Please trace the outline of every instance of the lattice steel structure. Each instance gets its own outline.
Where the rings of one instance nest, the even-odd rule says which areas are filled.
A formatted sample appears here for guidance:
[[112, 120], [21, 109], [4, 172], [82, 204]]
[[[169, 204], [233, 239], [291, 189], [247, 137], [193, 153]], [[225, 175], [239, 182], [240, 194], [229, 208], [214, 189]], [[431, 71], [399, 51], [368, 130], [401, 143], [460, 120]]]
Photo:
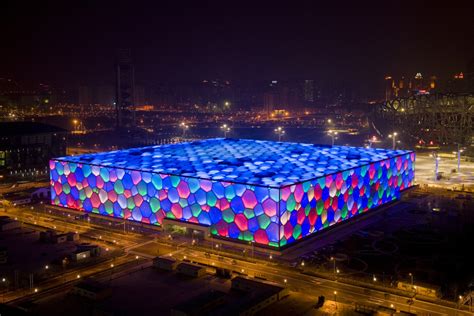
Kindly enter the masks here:
[[421, 95], [404, 98], [396, 98], [377, 106], [374, 111], [373, 120], [375, 127], [383, 134], [390, 133], [394, 130], [402, 130], [406, 141], [413, 142], [424, 141], [426, 142], [433, 141], [439, 144], [453, 144], [458, 143], [464, 145], [470, 144], [474, 131], [474, 96], [471, 94], [436, 94], [434, 95]]
[[415, 153], [410, 151], [340, 146], [331, 146], [236, 139], [209, 139], [209, 140], [58, 158], [50, 161], [51, 179], [51, 198], [54, 205], [160, 226], [164, 224], [164, 219], [180, 223], [207, 226], [212, 235], [279, 248], [338, 223], [349, 219], [400, 197], [400, 192], [413, 185]]

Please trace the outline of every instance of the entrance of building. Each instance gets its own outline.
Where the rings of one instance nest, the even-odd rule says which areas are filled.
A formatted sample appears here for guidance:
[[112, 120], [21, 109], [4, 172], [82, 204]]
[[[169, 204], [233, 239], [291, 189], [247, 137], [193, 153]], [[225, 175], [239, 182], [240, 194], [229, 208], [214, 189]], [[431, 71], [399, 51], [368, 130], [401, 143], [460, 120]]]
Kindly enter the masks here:
[[192, 239], [201, 240], [205, 239], [210, 236], [210, 229], [208, 226], [204, 226], [192, 223], [185, 222], [168, 219], [163, 219], [163, 227], [165, 231], [175, 234], [179, 234], [183, 235]]

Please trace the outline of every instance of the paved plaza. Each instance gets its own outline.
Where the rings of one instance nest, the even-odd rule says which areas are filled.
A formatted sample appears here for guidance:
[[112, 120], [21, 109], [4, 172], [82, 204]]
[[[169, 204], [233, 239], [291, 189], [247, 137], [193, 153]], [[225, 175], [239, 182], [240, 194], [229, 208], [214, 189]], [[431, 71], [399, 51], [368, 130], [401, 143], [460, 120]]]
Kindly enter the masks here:
[[461, 157], [460, 172], [457, 172], [457, 158], [454, 154], [448, 155], [441, 154], [438, 163], [438, 172], [441, 177], [438, 181], [435, 178], [435, 158], [428, 153], [417, 153], [416, 159], [415, 176], [415, 183], [422, 185], [426, 185], [458, 190], [474, 191], [474, 162], [467, 161]]

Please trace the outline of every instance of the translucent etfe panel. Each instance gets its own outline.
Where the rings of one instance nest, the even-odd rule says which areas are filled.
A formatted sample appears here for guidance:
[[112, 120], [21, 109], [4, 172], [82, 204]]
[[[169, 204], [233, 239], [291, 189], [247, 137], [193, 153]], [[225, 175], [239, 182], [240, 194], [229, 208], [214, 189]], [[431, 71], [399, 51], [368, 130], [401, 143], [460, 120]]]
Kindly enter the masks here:
[[264, 141], [244, 139], [229, 139], [210, 139], [194, 142], [137, 148], [59, 158], [57, 160], [121, 169], [136, 170], [158, 174], [164, 174], [218, 181], [223, 181], [278, 188], [289, 185], [306, 181], [400, 155], [408, 152], [403, 150], [391, 150], [379, 148], [366, 148], [342, 146], [326, 146], [310, 144]]
[[334, 224], [348, 219], [375, 207], [399, 198], [400, 191], [413, 185], [414, 177], [415, 153], [409, 153], [400, 156], [325, 176], [320, 178], [281, 188], [280, 197], [280, 246], [284, 246], [310, 234], [314, 233]]
[[274, 188], [175, 176], [147, 172], [100, 166], [92, 166], [88, 164], [51, 160], [50, 165], [51, 191], [52, 204], [98, 214], [156, 225], [161, 225], [163, 218], [168, 218], [210, 226], [211, 234], [271, 246], [278, 247], [279, 229], [278, 208], [279, 190]]

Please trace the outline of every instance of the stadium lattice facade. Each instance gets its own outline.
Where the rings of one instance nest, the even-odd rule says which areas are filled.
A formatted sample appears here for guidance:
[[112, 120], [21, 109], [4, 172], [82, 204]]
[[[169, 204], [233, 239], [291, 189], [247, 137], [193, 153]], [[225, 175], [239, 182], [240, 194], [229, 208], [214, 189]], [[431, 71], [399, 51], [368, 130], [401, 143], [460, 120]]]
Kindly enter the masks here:
[[403, 126], [403, 136], [404, 141], [409, 143], [442, 145], [447, 144], [455, 144], [468, 145], [473, 142], [474, 130], [474, 95], [470, 94], [434, 94], [432, 95], [420, 95], [404, 98], [397, 98], [386, 102], [374, 108], [373, 121], [375, 129], [383, 136], [393, 132], [393, 128]]

